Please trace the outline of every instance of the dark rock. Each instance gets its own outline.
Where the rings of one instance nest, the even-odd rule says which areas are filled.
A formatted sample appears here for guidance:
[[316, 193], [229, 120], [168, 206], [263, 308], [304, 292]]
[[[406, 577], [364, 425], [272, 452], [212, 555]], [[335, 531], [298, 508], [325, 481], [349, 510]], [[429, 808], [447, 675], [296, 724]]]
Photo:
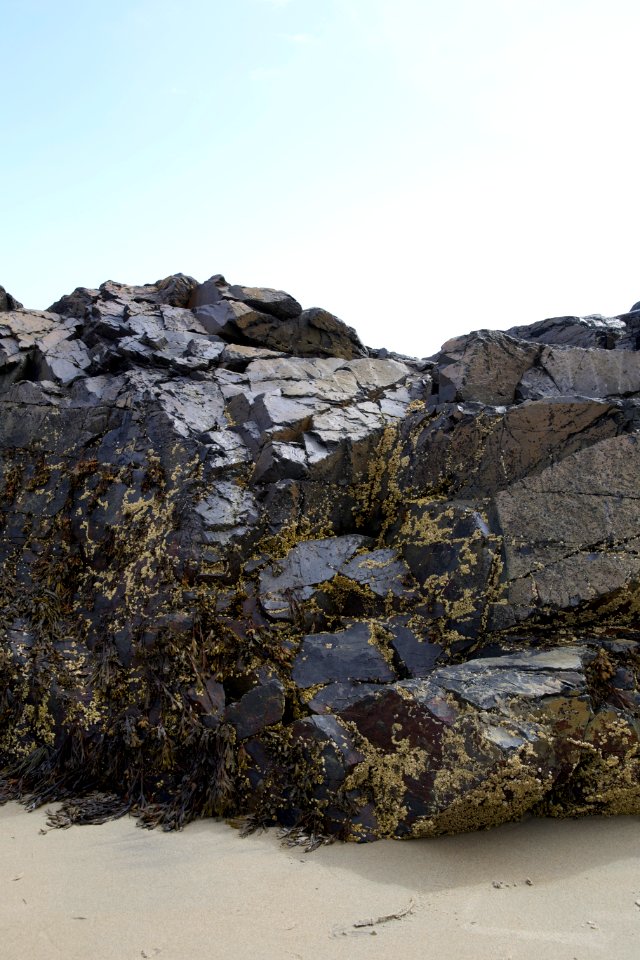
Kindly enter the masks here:
[[554, 346], [563, 346], [587, 348], [613, 349], [625, 331], [625, 324], [620, 318], [594, 317], [561, 317], [548, 319], [526, 326], [513, 327], [505, 332], [511, 337]]
[[7, 292], [4, 287], [0, 286], [0, 312], [12, 311], [21, 309], [23, 305]]
[[455, 693], [458, 698], [480, 709], [498, 708], [505, 710], [510, 701], [521, 698], [534, 699], [560, 694], [584, 693], [586, 689], [586, 679], [583, 669], [587, 648], [575, 647], [538, 651], [533, 650], [494, 658], [484, 658], [456, 666], [442, 667], [432, 677], [432, 681], [445, 690]]
[[600, 399], [632, 395], [640, 392], [640, 359], [637, 353], [618, 350], [601, 351], [596, 349], [544, 347], [538, 358], [536, 367], [527, 371], [520, 382], [518, 390], [520, 398], [533, 400], [550, 397], [568, 397], [573, 396]]
[[640, 601], [640, 309], [615, 317], [558, 318], [500, 333], [482, 331], [449, 341], [435, 358], [422, 362], [383, 350], [367, 351], [353, 330], [322, 309], [305, 310], [283, 291], [230, 285], [219, 274], [203, 284], [180, 274], [138, 288], [109, 281], [96, 290], [78, 288], [47, 311], [25, 311], [4, 291], [0, 299], [0, 797], [63, 802], [81, 818], [95, 817], [95, 794], [117, 795], [112, 812], [129, 809], [148, 823], [173, 828], [198, 815], [243, 815], [256, 825], [276, 821], [313, 844], [326, 832], [355, 840], [428, 835], [490, 826], [528, 814], [640, 813], [639, 605]]
[[447, 500], [466, 500], [491, 496], [514, 481], [536, 474], [580, 449], [629, 430], [629, 416], [633, 419], [635, 407], [632, 401], [606, 401], [572, 397], [551, 397], [544, 400], [521, 402], [505, 409], [467, 404], [447, 404], [427, 414], [421, 409], [403, 419], [401, 431], [403, 442], [399, 466], [398, 483], [411, 494], [410, 500], [425, 501], [424, 493], [439, 500], [445, 490]]
[[494, 405], [510, 404], [514, 402], [516, 389], [526, 371], [533, 367], [539, 357], [539, 348], [531, 344], [521, 342], [504, 334], [483, 332], [448, 341], [442, 348], [438, 363], [439, 379], [438, 395], [440, 402], [472, 400]]
[[216, 275], [193, 291], [190, 303], [199, 319], [206, 325], [208, 330], [232, 340], [239, 337], [251, 343], [298, 356], [353, 358], [366, 355], [366, 351], [354, 330], [326, 311], [318, 308], [303, 311], [299, 303], [287, 293], [267, 288], [253, 288], [227, 284], [222, 275]]
[[284, 292], [265, 288], [250, 288], [233, 285], [228, 288], [228, 296], [264, 313], [269, 314], [277, 318], [286, 320], [299, 316], [302, 312], [302, 307], [294, 298]]
[[536, 476], [519, 482], [496, 496], [499, 523], [504, 537], [506, 595], [494, 611], [501, 623], [525, 619], [537, 612], [577, 612], [582, 607], [609, 600], [613, 604], [629, 590], [634, 590], [640, 573], [640, 515], [636, 507], [638, 470], [640, 466], [640, 445], [636, 435], [605, 440], [570, 456]]
[[443, 651], [442, 646], [429, 640], [428, 636], [421, 636], [410, 628], [411, 619], [407, 617], [402, 618], [397, 617], [384, 625], [392, 637], [390, 641], [396, 656], [407, 676], [413, 678], [427, 677], [433, 671]]
[[305, 637], [293, 665], [292, 678], [299, 687], [306, 688], [337, 681], [369, 681], [388, 682], [394, 679], [395, 675], [378, 644], [374, 628], [369, 624], [357, 623], [343, 631], [332, 634], [328, 633], [320, 633]]
[[373, 683], [349, 682], [332, 682], [322, 687], [307, 703], [308, 708], [317, 714], [339, 713], [360, 700], [370, 698], [380, 692], [380, 686]]
[[336, 356], [351, 359], [366, 355], [367, 352], [353, 328], [348, 326], [332, 314], [320, 308], [312, 308], [303, 311], [300, 317], [300, 321], [296, 328], [296, 334], [300, 336], [304, 344], [304, 354], [316, 356]]
[[140, 303], [159, 304], [165, 304], [177, 307], [188, 307], [194, 291], [198, 285], [194, 279], [183, 274], [179, 273], [157, 281], [153, 284], [147, 284], [143, 286], [129, 286], [112, 281], [108, 281], [100, 286], [99, 291], [105, 300], [116, 300], [125, 299]]
[[301, 479], [307, 475], [307, 456], [303, 447], [287, 443], [280, 443], [276, 441], [271, 441], [264, 446], [257, 461], [252, 479], [256, 483], [262, 483], [282, 480], [286, 478]]
[[226, 712], [226, 720], [234, 726], [238, 739], [242, 740], [255, 735], [266, 727], [270, 726], [282, 720], [285, 704], [284, 689], [282, 683], [278, 679], [274, 678], [247, 691], [238, 702], [228, 705]]
[[283, 560], [274, 564], [260, 575], [260, 593], [262, 605], [269, 616], [279, 619], [290, 619], [296, 606], [311, 599], [316, 586], [330, 580], [338, 574], [342, 565], [370, 541], [365, 536], [353, 535], [303, 542], [293, 547]]
[[79, 377], [84, 376], [93, 363], [89, 350], [82, 341], [59, 335], [63, 331], [56, 331], [43, 339], [34, 354], [36, 364], [40, 367], [42, 379], [64, 384], [70, 384]]
[[276, 350], [291, 353], [296, 356], [325, 357], [340, 357], [348, 360], [367, 355], [366, 351], [354, 330], [328, 312], [318, 309], [306, 310], [292, 319], [282, 320], [246, 307], [243, 311], [236, 309], [235, 324], [241, 335], [251, 342]]
[[389, 597], [399, 597], [410, 593], [413, 585], [408, 566], [397, 555], [395, 550], [387, 548], [375, 551], [369, 551], [354, 558], [341, 566], [340, 574], [368, 588], [375, 595], [382, 598]]
[[81, 320], [85, 318], [88, 310], [95, 305], [100, 296], [100, 291], [82, 287], [78, 287], [71, 294], [63, 296], [61, 299], [53, 303], [48, 309], [51, 312], [67, 317], [72, 317]]
[[267, 288], [244, 287], [239, 285], [229, 285], [221, 275], [215, 275], [206, 282], [197, 286], [192, 292], [189, 305], [196, 310], [202, 307], [214, 306], [224, 301], [234, 301], [245, 304], [257, 310], [281, 319], [288, 319], [299, 316], [302, 311], [302, 307], [295, 299], [285, 292]]
[[224, 687], [213, 678], [209, 678], [199, 687], [191, 687], [188, 693], [189, 700], [202, 710], [205, 725], [216, 727], [221, 720], [225, 705], [225, 698]]

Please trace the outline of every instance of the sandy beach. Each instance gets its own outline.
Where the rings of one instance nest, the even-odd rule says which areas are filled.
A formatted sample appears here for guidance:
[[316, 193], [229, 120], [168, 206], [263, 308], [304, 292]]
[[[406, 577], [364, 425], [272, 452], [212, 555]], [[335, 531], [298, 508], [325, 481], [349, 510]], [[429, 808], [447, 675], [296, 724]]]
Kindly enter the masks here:
[[147, 832], [127, 818], [101, 826], [76, 826], [67, 830], [47, 830], [45, 811], [29, 813], [14, 803], [0, 809], [0, 954], [4, 960], [119, 960], [247, 957], [256, 960], [312, 960], [375, 958], [462, 960], [636, 960], [640, 953], [640, 818], [530, 821], [476, 834], [419, 841], [325, 846], [311, 854], [281, 845], [274, 830], [243, 839], [224, 822], [199, 821], [180, 833]]

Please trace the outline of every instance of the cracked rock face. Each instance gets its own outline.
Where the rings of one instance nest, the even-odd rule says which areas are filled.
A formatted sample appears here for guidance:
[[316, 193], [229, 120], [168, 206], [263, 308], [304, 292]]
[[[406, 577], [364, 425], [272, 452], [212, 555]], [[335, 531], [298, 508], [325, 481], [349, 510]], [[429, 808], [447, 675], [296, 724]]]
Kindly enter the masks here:
[[640, 310], [613, 317], [563, 317], [499, 333], [482, 331], [448, 341], [436, 357], [422, 361], [364, 347], [354, 330], [324, 309], [307, 309], [283, 291], [230, 284], [218, 274], [203, 284], [180, 274], [138, 288], [107, 281], [98, 290], [79, 288], [44, 311], [27, 311], [0, 287], [0, 630], [0, 796], [63, 801], [63, 817], [87, 822], [131, 811], [146, 824], [178, 827], [195, 816], [233, 815], [251, 826], [280, 821], [296, 837], [401, 838], [487, 827], [526, 814], [640, 813]]

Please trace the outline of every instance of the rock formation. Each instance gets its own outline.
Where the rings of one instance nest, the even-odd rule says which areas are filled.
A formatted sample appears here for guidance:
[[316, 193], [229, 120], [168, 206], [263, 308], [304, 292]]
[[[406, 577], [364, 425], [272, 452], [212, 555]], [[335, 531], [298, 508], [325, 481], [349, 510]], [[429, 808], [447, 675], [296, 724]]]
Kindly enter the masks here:
[[242, 817], [249, 827], [277, 821], [298, 837], [408, 837], [475, 829], [532, 814], [640, 813], [640, 770], [640, 311], [609, 319], [564, 317], [502, 332], [482, 331], [450, 340], [434, 358], [423, 361], [365, 348], [354, 331], [324, 309], [305, 310], [287, 293], [177, 275], [141, 288], [108, 282], [96, 290], [79, 288], [44, 312], [26, 310], [0, 290], [1, 609], [0, 684], [0, 762], [3, 797], [64, 801], [59, 820], [95, 820], [131, 811], [145, 824], [176, 828], [197, 815]]

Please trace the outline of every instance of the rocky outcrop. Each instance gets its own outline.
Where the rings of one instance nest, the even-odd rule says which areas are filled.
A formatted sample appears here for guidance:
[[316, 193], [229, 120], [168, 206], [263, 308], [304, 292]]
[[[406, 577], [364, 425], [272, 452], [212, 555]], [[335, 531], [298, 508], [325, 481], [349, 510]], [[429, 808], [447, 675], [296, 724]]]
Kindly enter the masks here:
[[4, 287], [0, 286], [0, 312], [2, 312], [20, 309], [23, 305], [16, 300], [13, 296], [6, 291]]
[[190, 305], [208, 331], [235, 342], [245, 342], [300, 356], [324, 357], [352, 359], [368, 354], [355, 331], [327, 311], [317, 308], [304, 310], [294, 298], [281, 291], [228, 285], [222, 276], [216, 275], [204, 284], [196, 288], [190, 299]]
[[420, 361], [364, 347], [353, 330], [325, 310], [306, 309], [283, 291], [230, 285], [219, 274], [203, 284], [181, 274], [138, 288], [110, 282], [95, 290], [80, 287], [45, 311], [25, 311], [6, 294], [0, 316], [0, 564], [0, 760], [3, 796], [64, 801], [61, 819], [97, 820], [131, 810], [146, 824], [172, 828], [203, 814], [243, 817], [249, 827], [276, 821], [306, 840], [330, 834], [357, 840], [418, 836], [485, 827], [525, 814], [640, 813], [640, 484], [640, 311], [609, 319], [564, 317], [501, 333], [482, 331], [448, 341], [436, 357]]

